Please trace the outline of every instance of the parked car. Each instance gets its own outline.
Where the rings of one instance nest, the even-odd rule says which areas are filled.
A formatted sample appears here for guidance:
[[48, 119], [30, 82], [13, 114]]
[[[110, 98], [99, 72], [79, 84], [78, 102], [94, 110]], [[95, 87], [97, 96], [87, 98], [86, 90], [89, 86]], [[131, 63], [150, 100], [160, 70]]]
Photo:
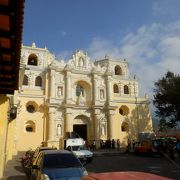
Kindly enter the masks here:
[[28, 177], [31, 176], [31, 168], [36, 158], [41, 151], [50, 150], [57, 150], [57, 148], [53, 147], [37, 147], [35, 151], [32, 151], [32, 153], [27, 153], [27, 156], [24, 156], [27, 158], [23, 158], [22, 161], [23, 167], [25, 168], [25, 172]]
[[164, 150], [164, 142], [162, 140], [158, 139], [154, 139], [152, 140], [147, 140], [143, 141], [136, 147], [135, 152], [138, 153], [142, 153], [151, 155], [156, 154], [161, 155], [163, 150]]
[[34, 154], [32, 158], [32, 164], [36, 158], [41, 151], [50, 150], [57, 150], [57, 148], [55, 147], [37, 147], [35, 151], [34, 150]]
[[47, 150], [45, 151], [41, 151], [38, 156], [34, 162], [32, 166], [31, 179], [32, 180], [38, 180], [47, 179], [45, 180], [51, 179], [49, 180], [68, 179], [78, 180], [80, 179], [84, 176], [87, 176], [88, 174], [86, 170], [83, 166], [80, 161], [72, 152], [65, 150]]
[[92, 173], [87, 176], [85, 176], [81, 179], [84, 180], [170, 180], [170, 178], [168, 178], [161, 176], [150, 173], [140, 172], [131, 171], [127, 171], [125, 172], [113, 172], [97, 173]]
[[86, 148], [85, 143], [85, 141], [81, 138], [68, 138], [70, 139], [65, 139], [64, 143], [65, 145], [64, 149], [65, 147], [65, 149], [73, 152], [81, 162], [85, 163], [86, 162], [92, 162], [93, 158], [93, 152], [92, 152]]
[[68, 150], [73, 152], [81, 162], [92, 162], [93, 158], [93, 152], [89, 151], [84, 145], [80, 146], [68, 146], [67, 149]]

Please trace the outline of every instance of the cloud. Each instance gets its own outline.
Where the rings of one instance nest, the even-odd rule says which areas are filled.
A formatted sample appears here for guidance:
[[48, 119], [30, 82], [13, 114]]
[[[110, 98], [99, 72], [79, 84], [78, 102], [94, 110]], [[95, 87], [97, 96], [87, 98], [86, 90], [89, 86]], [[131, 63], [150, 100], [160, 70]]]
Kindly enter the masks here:
[[106, 56], [104, 55], [111, 55], [111, 57], [118, 57], [119, 53], [119, 51], [116, 46], [113, 42], [107, 39], [97, 38], [93, 38], [91, 43], [88, 48], [88, 53], [90, 53], [92, 59], [100, 59], [104, 57]]
[[62, 51], [56, 54], [56, 58], [57, 60], [61, 60], [64, 59], [62, 60], [70, 59], [70, 57], [72, 53], [71, 51], [65, 50], [63, 51]]
[[178, 11], [180, 3], [179, 0], [155, 0], [157, 1], [153, 3], [152, 6], [152, 12], [154, 16], [163, 16], [167, 15], [165, 16], [175, 17], [179, 17], [179, 11]]
[[67, 32], [63, 31], [61, 31], [61, 34], [63, 37], [67, 35]]
[[99, 38], [93, 38], [88, 48], [88, 52], [91, 58], [98, 59], [103, 58], [107, 54], [112, 58], [125, 59], [129, 62], [132, 75], [136, 74], [139, 80], [140, 86], [140, 90], [141, 96], [147, 92], [150, 96], [152, 98], [154, 83], [156, 81], [160, 78], [169, 70], [179, 74], [180, 60], [180, 20], [166, 25], [154, 23], [150, 25], [145, 25], [139, 28], [135, 31], [128, 34], [122, 39], [118, 43], [111, 40]]

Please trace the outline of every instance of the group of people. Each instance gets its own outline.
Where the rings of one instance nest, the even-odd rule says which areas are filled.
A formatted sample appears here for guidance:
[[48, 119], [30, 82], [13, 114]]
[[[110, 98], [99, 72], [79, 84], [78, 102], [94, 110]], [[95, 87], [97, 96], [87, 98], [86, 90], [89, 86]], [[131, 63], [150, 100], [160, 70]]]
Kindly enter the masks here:
[[[120, 149], [120, 146], [121, 144], [119, 139], [115, 139], [109, 140], [111, 139], [105, 140], [100, 139], [102, 140], [98, 141], [95, 140], [91, 141], [86, 141], [86, 145], [87, 149], [93, 150], [100, 149]], [[159, 147], [161, 152], [167, 154], [171, 159], [175, 159], [174, 154], [177, 153], [180, 159], [180, 140], [178, 139], [175, 141], [169, 138], [168, 138], [164, 140], [163, 141], [162, 145], [163, 146]], [[128, 139], [127, 142], [126, 152], [129, 152], [134, 150], [139, 146], [140, 142], [133, 140]]]
[[119, 149], [120, 147], [120, 141], [118, 138], [117, 140], [113, 139], [112, 140], [108, 140], [104, 141], [105, 140], [100, 140], [100, 148], [103, 149]]
[[139, 142], [135, 142], [135, 140], [132, 140], [132, 142], [129, 138], [127, 141], [126, 153], [127, 152], [128, 152], [132, 150], [134, 150], [138, 143]]
[[88, 149], [95, 150], [100, 146], [100, 149], [119, 149], [120, 147], [120, 141], [119, 139], [115, 140], [116, 139], [109, 140], [111, 139], [105, 140], [100, 139], [102, 140], [98, 141], [95, 140], [91, 141], [86, 141], [86, 146]]

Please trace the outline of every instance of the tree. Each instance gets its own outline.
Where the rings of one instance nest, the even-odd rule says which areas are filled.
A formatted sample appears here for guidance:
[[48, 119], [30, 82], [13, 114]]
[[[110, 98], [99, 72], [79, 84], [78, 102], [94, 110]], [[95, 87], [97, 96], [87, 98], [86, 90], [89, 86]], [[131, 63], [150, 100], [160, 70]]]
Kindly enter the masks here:
[[156, 108], [155, 112], [160, 121], [159, 128], [160, 126], [160, 130], [176, 127], [178, 121], [180, 121], [180, 78], [179, 74], [175, 74], [169, 71], [168, 71], [162, 79], [160, 79], [156, 82], [155, 83], [154, 94], [155, 92], [153, 103], [154, 104]]

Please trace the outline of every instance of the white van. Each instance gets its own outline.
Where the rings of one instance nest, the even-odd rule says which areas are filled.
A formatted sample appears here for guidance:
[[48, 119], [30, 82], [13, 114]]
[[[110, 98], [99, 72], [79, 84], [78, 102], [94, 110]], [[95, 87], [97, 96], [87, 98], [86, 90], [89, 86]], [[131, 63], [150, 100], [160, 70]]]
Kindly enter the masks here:
[[82, 161], [91, 162], [93, 159], [93, 152], [89, 151], [86, 147], [85, 145], [85, 141], [81, 138], [68, 138], [70, 139], [66, 139], [65, 142], [65, 149], [72, 151], [78, 158], [79, 159]]

